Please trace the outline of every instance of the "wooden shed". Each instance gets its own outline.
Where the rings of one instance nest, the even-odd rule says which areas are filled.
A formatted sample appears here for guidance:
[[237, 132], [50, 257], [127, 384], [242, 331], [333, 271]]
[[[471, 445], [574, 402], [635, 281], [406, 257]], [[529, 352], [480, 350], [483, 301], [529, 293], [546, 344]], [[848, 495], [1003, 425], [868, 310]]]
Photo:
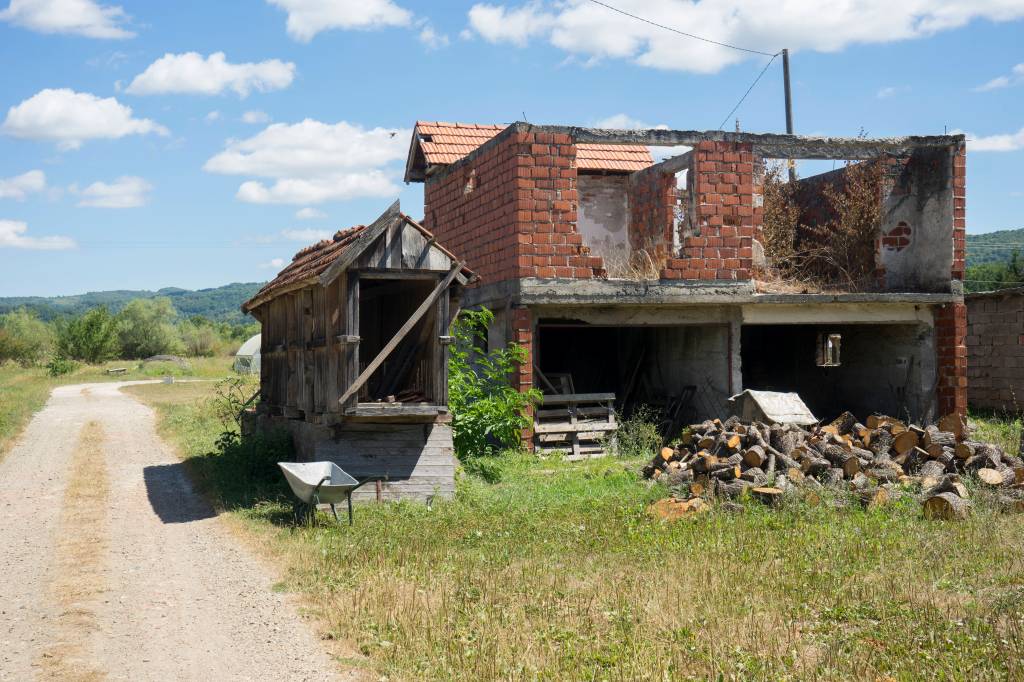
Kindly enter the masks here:
[[402, 212], [397, 201], [370, 225], [353, 227], [298, 252], [289, 265], [242, 307], [262, 324], [260, 403], [256, 414], [257, 427], [282, 426], [290, 430], [302, 460], [333, 460], [353, 476], [388, 475], [381, 491], [360, 489], [365, 496], [380, 493], [384, 498], [442, 496], [453, 493], [455, 463], [447, 405], [447, 353], [449, 325], [456, 312], [461, 289], [475, 276], [424, 228]]

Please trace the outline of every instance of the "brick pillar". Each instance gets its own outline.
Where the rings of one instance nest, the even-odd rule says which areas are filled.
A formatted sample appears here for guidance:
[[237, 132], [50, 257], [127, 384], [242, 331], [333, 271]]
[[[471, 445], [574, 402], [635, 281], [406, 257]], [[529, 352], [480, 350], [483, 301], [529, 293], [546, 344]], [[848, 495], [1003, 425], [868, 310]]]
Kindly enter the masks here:
[[[518, 391], [523, 392], [533, 388], [533, 341], [534, 335], [533, 316], [530, 310], [525, 307], [511, 309], [511, 331], [513, 341], [526, 350], [526, 360], [516, 368], [516, 372], [513, 378], [513, 385]], [[528, 450], [532, 450], [533, 438], [532, 427], [528, 427], [522, 431], [522, 443]]]
[[952, 271], [952, 279], [963, 280], [965, 273], [966, 212], [966, 146], [961, 146], [955, 153], [953, 160], [953, 193], [954, 197], [953, 230], [953, 245], [954, 251]]
[[966, 346], [967, 314], [966, 304], [961, 303], [953, 303], [937, 307], [935, 320], [936, 345], [938, 364], [937, 404], [939, 416], [954, 412], [965, 415], [967, 407], [967, 350]]
[[693, 179], [697, 236], [684, 238], [681, 256], [670, 260], [661, 276], [671, 279], [726, 280], [747, 280], [751, 279], [753, 238], [756, 225], [760, 224], [761, 208], [754, 205], [754, 155], [751, 144], [703, 141], [694, 146]]

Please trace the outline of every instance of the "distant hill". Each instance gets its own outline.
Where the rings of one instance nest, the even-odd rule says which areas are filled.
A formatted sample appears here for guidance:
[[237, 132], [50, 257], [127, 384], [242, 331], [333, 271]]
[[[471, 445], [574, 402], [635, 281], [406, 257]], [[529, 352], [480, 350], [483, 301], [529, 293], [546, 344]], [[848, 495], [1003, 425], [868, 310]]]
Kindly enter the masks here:
[[966, 263], [967, 267], [992, 263], [1007, 262], [1015, 249], [1020, 251], [1024, 257], [1024, 228], [1013, 230], [1004, 230], [983, 234], [968, 234], [966, 240]]
[[185, 289], [169, 287], [157, 291], [139, 290], [124, 290], [93, 292], [72, 296], [46, 297], [0, 297], [0, 315], [24, 306], [37, 312], [41, 318], [48, 320], [65, 315], [75, 315], [96, 306], [105, 305], [113, 312], [120, 310], [131, 300], [139, 298], [168, 297], [181, 316], [188, 317], [200, 315], [216, 321], [239, 323], [253, 320], [241, 312], [240, 307], [243, 302], [253, 296], [263, 283], [233, 283], [219, 287], [192, 291]]

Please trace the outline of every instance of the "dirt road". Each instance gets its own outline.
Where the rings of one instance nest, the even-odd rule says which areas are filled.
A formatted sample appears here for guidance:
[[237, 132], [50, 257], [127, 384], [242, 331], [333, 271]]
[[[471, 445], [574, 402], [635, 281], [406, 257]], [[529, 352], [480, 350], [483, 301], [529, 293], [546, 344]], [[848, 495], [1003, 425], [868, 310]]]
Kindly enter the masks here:
[[272, 590], [276, 577], [243, 547], [193, 491], [172, 451], [157, 437], [152, 410], [117, 390], [127, 382], [59, 387], [0, 465], [0, 680], [62, 679], [203, 680], [329, 680], [338, 668], [288, 597]]

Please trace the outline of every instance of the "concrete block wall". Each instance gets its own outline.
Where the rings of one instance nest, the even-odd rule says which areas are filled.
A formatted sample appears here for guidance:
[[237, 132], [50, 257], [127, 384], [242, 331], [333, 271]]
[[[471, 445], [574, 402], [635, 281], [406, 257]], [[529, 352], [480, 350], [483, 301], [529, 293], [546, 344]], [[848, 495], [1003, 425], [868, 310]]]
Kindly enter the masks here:
[[763, 209], [755, 200], [754, 172], [755, 156], [751, 144], [703, 141], [694, 147], [691, 173], [694, 186], [696, 224], [693, 228], [697, 235], [684, 237], [680, 257], [670, 259], [662, 273], [662, 279], [689, 280], [742, 281], [751, 279], [754, 232], [763, 220]]
[[1017, 412], [1024, 409], [1024, 290], [1002, 295], [971, 296], [967, 300], [967, 333], [966, 337], [968, 386], [967, 399], [971, 407]]
[[588, 279], [605, 276], [603, 260], [590, 254], [577, 227], [577, 190], [576, 151], [570, 135], [511, 130], [471, 155], [463, 161], [427, 179], [425, 186], [425, 225], [444, 244], [469, 262], [485, 283], [528, 277]]

